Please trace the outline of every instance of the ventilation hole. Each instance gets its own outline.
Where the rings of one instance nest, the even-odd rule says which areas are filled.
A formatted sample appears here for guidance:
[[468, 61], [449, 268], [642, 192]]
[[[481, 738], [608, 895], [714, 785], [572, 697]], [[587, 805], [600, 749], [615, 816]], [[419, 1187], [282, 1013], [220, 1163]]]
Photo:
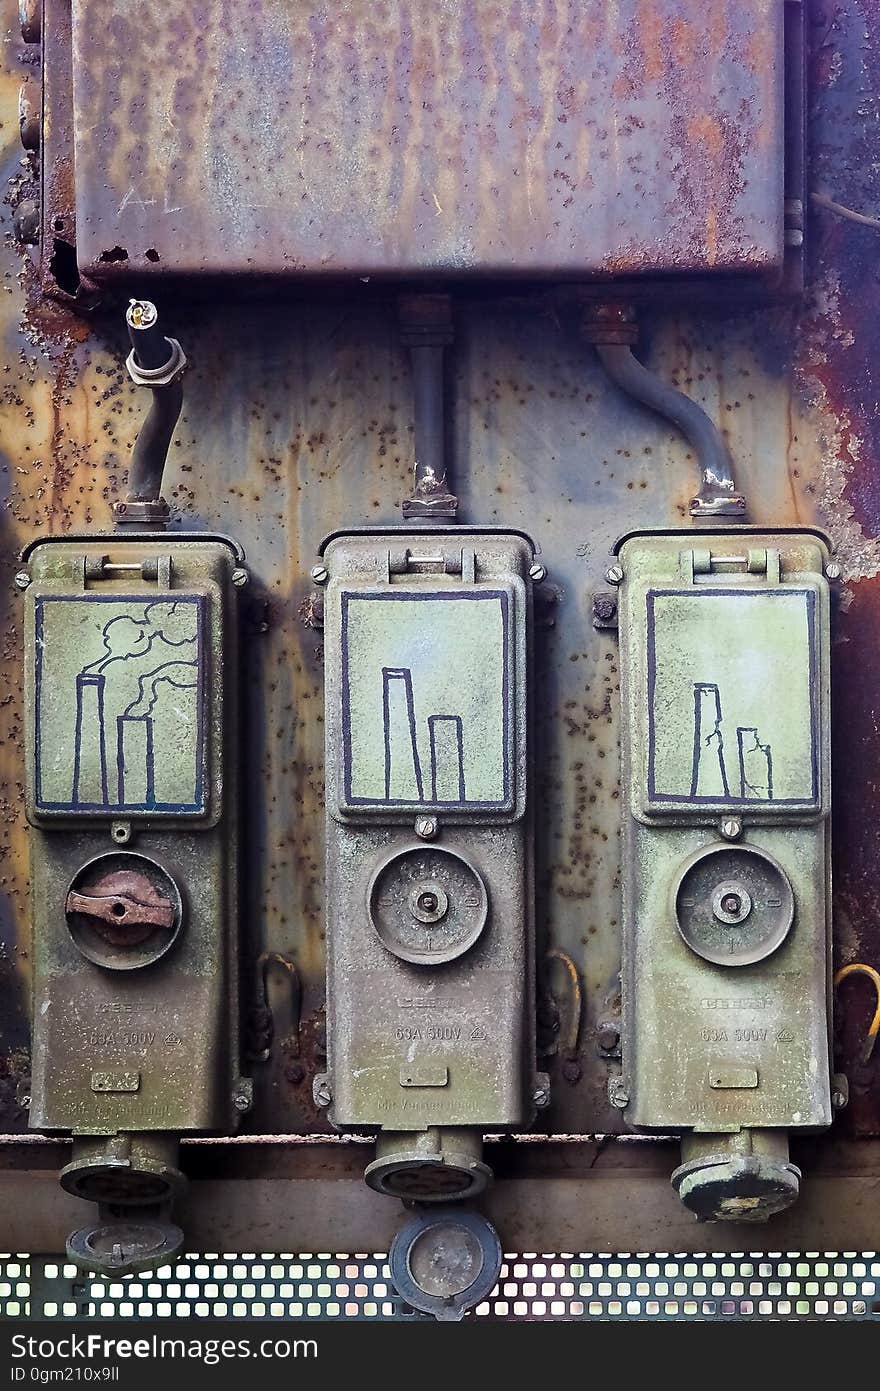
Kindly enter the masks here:
[[49, 270], [61, 290], [72, 297], [76, 296], [80, 287], [80, 279], [75, 248], [69, 241], [56, 237], [53, 241], [53, 253], [49, 263]]
[[101, 262], [105, 263], [124, 262], [128, 260], [128, 252], [123, 248], [116, 245], [113, 249], [103, 251], [99, 258]]
[[159, 262], [161, 256], [155, 248], [149, 248], [145, 253], [146, 259], [154, 263]]

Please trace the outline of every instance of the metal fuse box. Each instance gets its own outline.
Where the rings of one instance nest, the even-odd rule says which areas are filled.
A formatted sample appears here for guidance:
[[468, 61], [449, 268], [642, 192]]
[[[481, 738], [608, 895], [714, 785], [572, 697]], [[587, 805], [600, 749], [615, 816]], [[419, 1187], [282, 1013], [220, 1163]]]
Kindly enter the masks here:
[[[38, 541], [25, 555], [26, 804], [31, 833], [34, 990], [31, 1125], [40, 1130], [70, 1130], [80, 1139], [62, 1181], [79, 1196], [123, 1205], [170, 1197], [179, 1180], [162, 1137], [188, 1131], [233, 1129], [244, 1105], [238, 1066], [236, 827], [236, 592], [232, 576], [247, 576], [234, 543], [210, 536], [135, 535]], [[144, 1136], [156, 1132], [155, 1155]]]
[[[713, 1182], [723, 1178], [726, 1151], [736, 1150], [738, 1166], [761, 1167], [760, 1153], [779, 1152], [780, 1131], [820, 1129], [831, 1121], [829, 1042], [829, 604], [825, 541], [814, 532], [767, 533], [744, 527], [735, 532], [645, 533], [628, 537], [618, 549], [623, 576], [620, 607], [624, 856], [624, 1071], [615, 1093], [632, 1127], [692, 1133], [685, 1150], [700, 1171], [708, 1154], [715, 1166]], [[766, 1215], [763, 1202], [749, 1207], [740, 1190], [712, 1216]], [[691, 1189], [698, 1184], [691, 1171], [678, 1179]]]
[[[411, 1152], [415, 1134], [460, 1129], [457, 1151], [468, 1144], [466, 1133], [518, 1127], [531, 1121], [534, 1084], [532, 850], [528, 803], [528, 681], [532, 545], [522, 534], [461, 528], [339, 534], [326, 543], [323, 559], [329, 575], [325, 608], [327, 863], [328, 1054], [332, 1120], [339, 1128], [411, 1135], [394, 1142]], [[403, 1191], [388, 1178], [385, 1191]]]
[[[506, 7], [493, 0], [413, 6], [397, 0], [341, 0], [329, 8], [312, 0], [236, 5], [207, 0], [196, 11], [187, 0], [168, 0], [155, 12], [134, 0], [73, 0], [72, 65], [66, 83], [47, 71], [47, 141], [55, 140], [73, 89], [76, 250], [80, 273], [103, 283], [167, 277], [491, 276], [577, 278], [742, 275], [776, 281], [785, 257], [784, 205], [804, 195], [786, 183], [785, 18], [782, 0], [750, 0], [697, 7], [688, 0], [580, 0]], [[44, 227], [50, 243], [54, 203]]]

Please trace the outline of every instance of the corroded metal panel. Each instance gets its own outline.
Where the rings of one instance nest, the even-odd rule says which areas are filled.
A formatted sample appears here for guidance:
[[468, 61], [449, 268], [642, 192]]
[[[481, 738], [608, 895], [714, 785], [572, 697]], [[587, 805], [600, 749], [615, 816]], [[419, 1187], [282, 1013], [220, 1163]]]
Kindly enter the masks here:
[[719, 0], [699, 7], [687, 0], [534, 0], [508, 5], [492, 0], [447, 0], [424, 6], [401, 0], [347, 0], [337, 4], [168, 0], [157, 10], [131, 0], [73, 0], [73, 64], [78, 258], [82, 273], [101, 279], [213, 273], [329, 276], [430, 274], [575, 277], [666, 273], [779, 271], [783, 255], [783, 6], [780, 0]]

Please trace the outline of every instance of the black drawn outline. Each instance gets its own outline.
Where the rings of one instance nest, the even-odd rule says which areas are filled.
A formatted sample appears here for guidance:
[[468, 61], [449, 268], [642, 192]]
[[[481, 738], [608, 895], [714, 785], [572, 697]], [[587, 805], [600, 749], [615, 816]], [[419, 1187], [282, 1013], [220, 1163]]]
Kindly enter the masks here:
[[666, 598], [682, 598], [705, 601], [718, 597], [736, 597], [740, 602], [755, 598], [767, 599], [799, 597], [804, 600], [804, 617], [807, 625], [810, 716], [810, 757], [811, 791], [809, 797], [772, 798], [776, 806], [815, 807], [819, 800], [819, 756], [817, 734], [819, 719], [819, 680], [816, 629], [816, 592], [811, 589], [786, 588], [777, 590], [714, 589], [701, 592], [692, 590], [670, 589], [648, 590], [646, 594], [647, 624], [648, 794], [650, 803], [667, 803], [705, 805], [736, 804], [756, 800], [751, 797], [731, 793], [727, 796], [706, 796], [664, 792], [657, 790], [655, 771], [656, 749], [656, 716], [655, 705], [657, 670], [655, 601]]
[[354, 796], [352, 788], [353, 775], [351, 697], [349, 682], [349, 628], [352, 604], [372, 601], [416, 603], [427, 601], [484, 602], [491, 601], [499, 603], [502, 620], [502, 787], [503, 797], [498, 800], [484, 801], [472, 800], [461, 805], [467, 810], [512, 811], [512, 728], [509, 704], [511, 684], [510, 659], [510, 618], [511, 596], [507, 590], [489, 590], [473, 591], [441, 590], [410, 593], [343, 591], [341, 595], [341, 664], [342, 670], [341, 693], [343, 751], [343, 779], [345, 804], [352, 807], [404, 807], [449, 809], [460, 804], [422, 802], [412, 799], [387, 798], [383, 801], [374, 797]]
[[[714, 741], [723, 790], [723, 797], [729, 798], [730, 792], [724, 756], [723, 715], [719, 688], [716, 683], [693, 682], [694, 708], [694, 731], [691, 794], [692, 799], [697, 797], [703, 755], [707, 746]], [[712, 718], [713, 728], [709, 734], [703, 735], [703, 697], [710, 693], [714, 699], [715, 712]]]
[[[773, 770], [772, 747], [760, 741], [758, 728], [754, 726], [737, 726], [737, 741], [740, 783], [740, 794], [743, 800], [773, 800]], [[757, 786], [750, 782], [746, 775], [745, 755], [752, 753], [763, 754], [766, 766], [766, 780], [767, 794], [765, 799], [757, 790]], [[751, 747], [746, 748], [742, 737], [747, 734], [754, 736]]]
[[424, 801], [424, 789], [418, 745], [411, 668], [382, 667], [383, 689], [382, 695], [383, 707], [384, 769], [385, 801], [391, 801], [392, 759], [391, 736], [391, 681], [402, 681], [405, 699], [412, 761], [419, 801]]
[[[431, 769], [431, 798], [434, 803], [438, 803], [442, 800], [448, 800], [455, 804], [463, 804], [467, 802], [465, 774], [463, 721], [461, 715], [451, 714], [431, 714], [427, 719], [429, 738]], [[458, 797], [454, 799], [440, 799], [437, 794], [438, 772], [436, 727], [443, 724], [452, 724], [455, 732], [457, 760]]]
[[[35, 601], [35, 679], [34, 762], [36, 805], [45, 811], [147, 811], [199, 815], [206, 811], [204, 764], [204, 698], [203, 653], [204, 601], [202, 596], [173, 593], [142, 596], [129, 594], [110, 595], [42, 595]], [[168, 646], [183, 647], [195, 641], [196, 658], [192, 660], [178, 659], [166, 663], [139, 678], [139, 695], [117, 719], [117, 740], [120, 722], [143, 697], [143, 683], [165, 669], [182, 666], [193, 667], [196, 680], [184, 686], [160, 675], [154, 684], [150, 711], [155, 701], [155, 686], [163, 681], [196, 691], [195, 775], [193, 801], [181, 803], [158, 803], [149, 799], [149, 789], [155, 785], [149, 769], [154, 755], [151, 731], [146, 732], [148, 800], [121, 804], [110, 802], [106, 747], [106, 722], [103, 697], [104, 670], [112, 661], [127, 660], [125, 656], [114, 656], [107, 632], [119, 618], [145, 629], [149, 626], [148, 612], [152, 607], [173, 608], [178, 605], [193, 605], [196, 613], [195, 639], [170, 640], [159, 631], [147, 635], [146, 645], [127, 656], [143, 656], [161, 636]], [[127, 605], [144, 604], [143, 617], [137, 620], [129, 614], [115, 615], [102, 630], [106, 655], [87, 664], [77, 675], [77, 717], [74, 728], [74, 764], [71, 801], [45, 801], [42, 795], [42, 738], [41, 717], [43, 690], [45, 639], [44, 606], [50, 602]], [[81, 688], [95, 685], [98, 691], [99, 736], [102, 801], [85, 802], [78, 799], [81, 770], [82, 723]], [[117, 787], [119, 775], [119, 757], [117, 752]]]

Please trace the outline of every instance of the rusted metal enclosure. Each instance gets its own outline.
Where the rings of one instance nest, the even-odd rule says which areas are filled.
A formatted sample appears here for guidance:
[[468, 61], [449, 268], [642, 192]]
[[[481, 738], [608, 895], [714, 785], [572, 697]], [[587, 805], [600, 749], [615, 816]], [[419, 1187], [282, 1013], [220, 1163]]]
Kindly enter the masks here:
[[[579, 330], [584, 298], [638, 300], [642, 361], [696, 400], [721, 428], [758, 528], [819, 527], [830, 535], [836, 566], [832, 609], [834, 964], [880, 965], [876, 626], [880, 623], [880, 407], [877, 378], [880, 49], [871, 0], [765, 0], [490, 3], [170, 4], [52, 0], [28, 6], [25, 39], [14, 0], [0, 0], [4, 45], [0, 89], [4, 167], [1, 428], [3, 664], [0, 674], [0, 1198], [7, 1249], [57, 1250], [88, 1209], [55, 1186], [71, 1148], [63, 1137], [29, 1133], [31, 921], [24, 797], [23, 604], [14, 584], [22, 548], [46, 535], [109, 531], [145, 406], [124, 372], [126, 298], [149, 292], [189, 357], [184, 406], [165, 476], [173, 529], [232, 534], [247, 554], [251, 581], [242, 595], [241, 1028], [255, 1101], [237, 1136], [184, 1141], [194, 1242], [218, 1248], [383, 1249], [398, 1220], [388, 1201], [364, 1189], [365, 1142], [334, 1134], [312, 1085], [326, 1071], [323, 591], [312, 575], [327, 533], [397, 523], [414, 464], [412, 386], [395, 296], [400, 284], [450, 290], [455, 339], [446, 348], [447, 449], [462, 521], [528, 532], [546, 575], [534, 589], [534, 787], [538, 1069], [549, 1075], [549, 1102], [530, 1134], [486, 1142], [496, 1181], [486, 1203], [508, 1249], [705, 1249], [706, 1235], [669, 1190], [669, 1143], [628, 1138], [607, 1086], [620, 1071], [621, 864], [616, 593], [605, 577], [616, 538], [635, 529], [687, 526], [695, 460], [680, 435], [611, 384]], [[847, 1076], [850, 1096], [828, 1135], [799, 1138], [792, 1152], [805, 1177], [803, 1199], [765, 1230], [777, 1249], [876, 1245], [876, 1188], [880, 1173], [880, 1060], [863, 1047], [875, 1004], [866, 978], [847, 978], [836, 993], [834, 1072]], [[714, 1248], [751, 1249], [755, 1232], [728, 1223], [711, 1229]]]
[[168, 275], [386, 275], [566, 277], [722, 272], [774, 276], [782, 265], [784, 196], [783, 6], [774, 0], [694, 6], [686, 0], [628, 0], [612, 7], [594, 0], [551, 0], [507, 6], [492, 0], [445, 0], [437, 5], [348, 0], [344, 5], [210, 2], [197, 7], [176, 0], [149, 14], [131, 0], [73, 0], [72, 61], [77, 257], [80, 273], [103, 281]]

